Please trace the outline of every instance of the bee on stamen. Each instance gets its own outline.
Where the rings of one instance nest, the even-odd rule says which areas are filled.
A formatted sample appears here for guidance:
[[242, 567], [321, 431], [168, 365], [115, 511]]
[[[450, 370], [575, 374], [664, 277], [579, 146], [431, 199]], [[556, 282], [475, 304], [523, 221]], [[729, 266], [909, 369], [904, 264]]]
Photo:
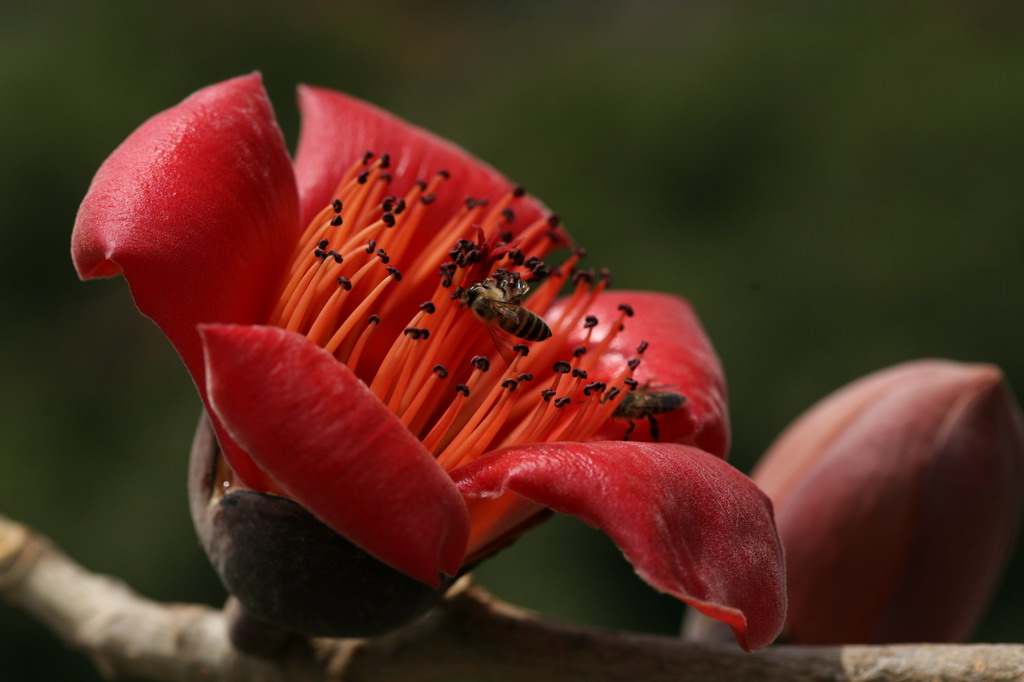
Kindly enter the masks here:
[[522, 305], [522, 301], [530, 287], [517, 276], [499, 278], [491, 277], [468, 287], [462, 296], [462, 301], [485, 324], [502, 356], [510, 363], [515, 356], [509, 336], [529, 341], [543, 341], [551, 336], [551, 330], [542, 318]]
[[685, 402], [685, 396], [677, 392], [669, 391], [651, 391], [649, 383], [624, 394], [613, 415], [614, 418], [624, 418], [629, 420], [629, 426], [622, 440], [629, 440], [630, 435], [636, 427], [636, 420], [647, 419], [650, 426], [651, 437], [654, 441], [658, 441], [660, 436], [657, 422], [655, 415], [667, 413], [681, 408]]

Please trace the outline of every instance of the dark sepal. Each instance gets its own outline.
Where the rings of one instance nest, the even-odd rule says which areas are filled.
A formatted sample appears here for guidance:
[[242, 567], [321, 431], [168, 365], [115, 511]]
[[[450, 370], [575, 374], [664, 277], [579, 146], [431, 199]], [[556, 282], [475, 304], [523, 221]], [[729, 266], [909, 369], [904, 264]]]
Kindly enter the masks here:
[[220, 492], [220, 480], [224, 465], [205, 413], [201, 418], [193, 444], [189, 476], [190, 508], [201, 544], [226, 589], [240, 601], [249, 617], [280, 628], [315, 636], [362, 637], [385, 633], [405, 624], [429, 609], [444, 595], [452, 580], [444, 580], [438, 591], [378, 561], [321, 522], [299, 504], [284, 497], [245, 489]]

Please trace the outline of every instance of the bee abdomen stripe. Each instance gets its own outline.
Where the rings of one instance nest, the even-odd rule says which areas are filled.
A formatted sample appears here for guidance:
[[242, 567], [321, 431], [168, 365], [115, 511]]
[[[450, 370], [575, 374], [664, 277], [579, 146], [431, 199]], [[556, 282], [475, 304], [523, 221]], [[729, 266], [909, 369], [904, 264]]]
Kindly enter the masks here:
[[550, 330], [544, 321], [539, 316], [528, 311], [524, 311], [525, 314], [521, 315], [522, 319], [516, 334], [521, 338], [532, 341], [547, 339], [551, 334]]

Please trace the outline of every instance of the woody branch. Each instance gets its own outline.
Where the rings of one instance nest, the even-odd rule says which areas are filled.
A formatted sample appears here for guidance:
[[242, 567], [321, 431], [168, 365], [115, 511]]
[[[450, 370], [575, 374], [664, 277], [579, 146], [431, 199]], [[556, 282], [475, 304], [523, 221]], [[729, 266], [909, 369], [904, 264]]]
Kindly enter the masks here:
[[88, 572], [31, 530], [0, 515], [0, 599], [40, 620], [70, 647], [83, 651], [104, 675], [113, 678], [131, 676], [155, 680], [238, 680], [283, 681], [358, 680], [407, 681], [471, 678], [499, 682], [530, 678], [535, 682], [589, 680], [795, 680], [1017, 680], [1024, 677], [1024, 644], [807, 647], [777, 646], [751, 655], [734, 648], [695, 644], [668, 637], [604, 631], [559, 623], [500, 601], [466, 581], [426, 618], [387, 636], [367, 640], [293, 639], [272, 658], [242, 654], [229, 643], [224, 613], [201, 605], [161, 604], [142, 598], [116, 579]]

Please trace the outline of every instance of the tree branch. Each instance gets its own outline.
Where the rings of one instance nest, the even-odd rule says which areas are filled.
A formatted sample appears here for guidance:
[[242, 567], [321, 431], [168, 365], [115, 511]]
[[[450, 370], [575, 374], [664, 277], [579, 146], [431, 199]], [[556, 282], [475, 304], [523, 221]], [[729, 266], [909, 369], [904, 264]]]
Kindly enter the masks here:
[[283, 682], [309, 682], [327, 680], [402, 682], [469, 678], [497, 682], [527, 679], [542, 682], [643, 680], [647, 681], [744, 679], [797, 681], [826, 680], [964, 680], [1024, 680], [1024, 645], [929, 645], [806, 647], [780, 646], [746, 655], [737, 648], [689, 643], [669, 637], [610, 632], [559, 623], [500, 601], [464, 580], [439, 607], [417, 622], [390, 635], [369, 640], [293, 639], [271, 659], [241, 654], [230, 645], [224, 613], [204, 606], [156, 603], [138, 596], [118, 580], [89, 573], [31, 530], [0, 515], [0, 598], [42, 621], [69, 646], [84, 651], [108, 677], [134, 676], [163, 681], [196, 680]]

